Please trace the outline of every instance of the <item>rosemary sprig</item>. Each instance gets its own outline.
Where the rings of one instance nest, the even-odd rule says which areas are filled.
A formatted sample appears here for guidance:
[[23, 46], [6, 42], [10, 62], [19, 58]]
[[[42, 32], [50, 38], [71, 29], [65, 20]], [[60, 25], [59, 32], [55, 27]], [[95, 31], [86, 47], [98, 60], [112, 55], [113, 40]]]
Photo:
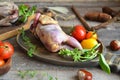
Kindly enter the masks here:
[[33, 53], [35, 52], [36, 46], [33, 44], [32, 43], [29, 37], [27, 36], [26, 35], [23, 27], [20, 31], [21, 31], [21, 35], [22, 39], [23, 40], [25, 45], [27, 45], [28, 49], [27, 53], [29, 57], [33, 57]]

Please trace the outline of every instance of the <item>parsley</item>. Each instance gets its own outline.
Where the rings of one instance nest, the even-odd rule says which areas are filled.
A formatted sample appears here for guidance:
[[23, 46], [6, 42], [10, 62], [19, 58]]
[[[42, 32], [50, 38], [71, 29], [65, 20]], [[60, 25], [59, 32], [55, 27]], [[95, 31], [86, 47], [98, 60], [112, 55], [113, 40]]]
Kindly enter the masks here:
[[58, 80], [58, 78], [57, 77], [53, 77], [53, 76], [47, 73], [44, 73], [43, 76], [48, 78], [46, 79], [49, 80]]
[[91, 49], [86, 49], [80, 50], [76, 48], [72, 50], [66, 49], [61, 49], [58, 54], [66, 56], [68, 56], [72, 57], [72, 59], [76, 62], [80, 61], [84, 62], [82, 61], [87, 61], [92, 59], [96, 57], [99, 53], [98, 50], [95, 50], [101, 45], [99, 44], [97, 45]]
[[31, 8], [26, 5], [22, 4], [20, 5], [19, 6], [19, 19], [17, 19], [21, 22], [26, 22], [28, 17], [29, 16], [35, 13], [37, 7], [36, 6], [32, 6]]
[[33, 76], [34, 78], [37, 73], [36, 71], [32, 71], [26, 70], [28, 71], [19, 71], [18, 74], [21, 78], [26, 78], [24, 77], [29, 76], [33, 78]]
[[27, 45], [28, 49], [27, 54], [29, 55], [27, 56], [33, 57], [33, 53], [35, 52], [36, 48], [37, 47], [33, 44], [32, 43], [29, 37], [25, 35], [24, 28], [23, 28], [19, 31], [21, 31], [22, 40], [23, 40], [25, 45]]
[[97, 56], [99, 56], [99, 62], [100, 66], [103, 70], [104, 71], [109, 74], [111, 73], [110, 68], [106, 61], [105, 60], [104, 56], [102, 55], [104, 54], [99, 53], [97, 49], [100, 45], [101, 44], [98, 44], [91, 49], [84, 49], [80, 50], [76, 48], [72, 50], [66, 49], [61, 49], [59, 53], [58, 54], [65, 56], [69, 56], [76, 62], [81, 61], [82, 62], [87, 61], [93, 59]]

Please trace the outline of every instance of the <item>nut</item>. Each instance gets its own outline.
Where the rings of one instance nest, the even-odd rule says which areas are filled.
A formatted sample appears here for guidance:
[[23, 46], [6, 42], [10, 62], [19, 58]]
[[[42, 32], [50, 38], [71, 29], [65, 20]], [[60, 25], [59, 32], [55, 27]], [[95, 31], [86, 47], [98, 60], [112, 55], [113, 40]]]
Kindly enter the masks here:
[[112, 40], [110, 43], [110, 48], [115, 51], [119, 50], [120, 48], [120, 41], [116, 40]]
[[92, 74], [89, 72], [83, 69], [82, 69], [78, 71], [78, 79], [81, 80], [92, 80]]

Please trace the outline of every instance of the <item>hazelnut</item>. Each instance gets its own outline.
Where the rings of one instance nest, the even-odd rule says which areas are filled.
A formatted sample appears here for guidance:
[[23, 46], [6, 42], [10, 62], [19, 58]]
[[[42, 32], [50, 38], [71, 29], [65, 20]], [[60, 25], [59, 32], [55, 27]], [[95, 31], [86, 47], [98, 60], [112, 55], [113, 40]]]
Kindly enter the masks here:
[[116, 40], [112, 40], [110, 43], [110, 46], [112, 50], [116, 51], [120, 49], [120, 41]]
[[89, 72], [83, 69], [82, 69], [78, 71], [78, 79], [81, 80], [92, 80], [92, 73]]

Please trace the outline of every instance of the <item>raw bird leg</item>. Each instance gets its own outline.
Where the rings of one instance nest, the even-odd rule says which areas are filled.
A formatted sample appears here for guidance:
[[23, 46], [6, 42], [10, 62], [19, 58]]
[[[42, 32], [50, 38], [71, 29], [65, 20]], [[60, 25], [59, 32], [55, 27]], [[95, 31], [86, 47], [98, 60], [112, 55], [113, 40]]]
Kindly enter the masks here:
[[71, 36], [68, 35], [64, 32], [63, 31], [58, 24], [54, 24], [42, 25], [39, 23], [36, 28], [36, 33], [40, 40], [48, 50], [52, 52], [56, 52], [60, 50], [61, 49], [66, 48], [70, 49], [75, 48], [77, 48], [81, 50], [82, 49], [81, 45], [76, 39]]

